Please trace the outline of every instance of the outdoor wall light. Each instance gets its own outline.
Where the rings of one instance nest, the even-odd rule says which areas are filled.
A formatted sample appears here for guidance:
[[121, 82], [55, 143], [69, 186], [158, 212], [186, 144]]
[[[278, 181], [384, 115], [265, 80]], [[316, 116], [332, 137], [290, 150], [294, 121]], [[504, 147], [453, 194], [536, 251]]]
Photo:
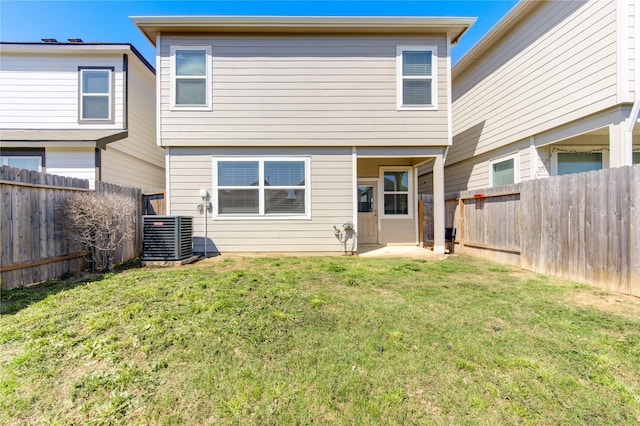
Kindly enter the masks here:
[[207, 222], [207, 212], [212, 213], [212, 204], [209, 198], [209, 194], [207, 190], [203, 188], [199, 190], [199, 195], [202, 199], [202, 203], [197, 206], [199, 214], [204, 214], [204, 258], [207, 259], [208, 232], [207, 227], [208, 223]]
[[210, 200], [209, 199], [209, 194], [207, 190], [208, 189], [200, 189], [199, 191], [199, 195], [202, 199], [202, 203], [197, 206], [198, 211], [199, 215], [204, 213], [206, 215], [207, 212], [211, 213], [212, 211], [212, 204]]

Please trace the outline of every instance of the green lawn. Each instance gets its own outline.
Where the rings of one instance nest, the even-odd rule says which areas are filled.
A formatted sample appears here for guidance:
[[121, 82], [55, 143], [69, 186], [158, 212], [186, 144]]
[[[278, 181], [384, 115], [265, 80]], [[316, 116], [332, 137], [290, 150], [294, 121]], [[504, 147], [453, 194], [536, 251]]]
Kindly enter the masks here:
[[337, 258], [280, 258], [224, 259], [172, 270], [132, 269], [117, 273], [54, 282], [35, 288], [2, 292], [0, 339], [0, 424], [333, 424], [537, 424], [634, 425], [640, 423], [640, 300], [462, 256], [441, 260]]

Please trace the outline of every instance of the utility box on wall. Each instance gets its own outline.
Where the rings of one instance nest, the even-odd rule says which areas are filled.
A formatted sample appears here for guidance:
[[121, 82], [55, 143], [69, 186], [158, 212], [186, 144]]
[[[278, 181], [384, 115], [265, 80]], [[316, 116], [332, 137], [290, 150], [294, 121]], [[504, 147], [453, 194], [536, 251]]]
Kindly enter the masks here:
[[192, 237], [193, 233], [193, 217], [185, 216], [165, 216], [145, 215], [143, 218], [143, 238], [142, 261], [172, 261], [185, 259], [193, 255]]

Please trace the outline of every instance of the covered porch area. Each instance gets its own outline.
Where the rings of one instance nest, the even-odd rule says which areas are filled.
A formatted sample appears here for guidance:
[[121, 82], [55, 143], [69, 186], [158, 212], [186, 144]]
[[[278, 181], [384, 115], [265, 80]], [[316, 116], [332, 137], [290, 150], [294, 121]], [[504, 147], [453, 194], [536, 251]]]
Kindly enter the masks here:
[[355, 175], [354, 180], [355, 203], [354, 208], [354, 223], [357, 233], [357, 245], [365, 250], [390, 246], [419, 246], [422, 240], [419, 234], [418, 195], [418, 167], [428, 162], [433, 162], [433, 180], [434, 208], [433, 217], [434, 253], [441, 254], [445, 252], [444, 230], [445, 226], [444, 189], [444, 171], [443, 162], [445, 147], [395, 147], [391, 148], [354, 148]]

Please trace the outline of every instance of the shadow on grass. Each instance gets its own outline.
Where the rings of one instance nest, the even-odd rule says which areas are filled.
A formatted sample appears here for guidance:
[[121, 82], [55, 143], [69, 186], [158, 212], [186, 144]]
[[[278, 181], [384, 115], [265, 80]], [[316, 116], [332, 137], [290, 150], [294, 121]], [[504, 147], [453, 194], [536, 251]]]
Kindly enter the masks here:
[[50, 296], [82, 286], [92, 283], [102, 281], [106, 277], [123, 272], [129, 269], [141, 267], [140, 259], [135, 259], [114, 266], [113, 270], [109, 272], [96, 272], [86, 271], [65, 274], [61, 278], [26, 287], [21, 287], [0, 291], [0, 315], [10, 315], [18, 313], [21, 310]]

